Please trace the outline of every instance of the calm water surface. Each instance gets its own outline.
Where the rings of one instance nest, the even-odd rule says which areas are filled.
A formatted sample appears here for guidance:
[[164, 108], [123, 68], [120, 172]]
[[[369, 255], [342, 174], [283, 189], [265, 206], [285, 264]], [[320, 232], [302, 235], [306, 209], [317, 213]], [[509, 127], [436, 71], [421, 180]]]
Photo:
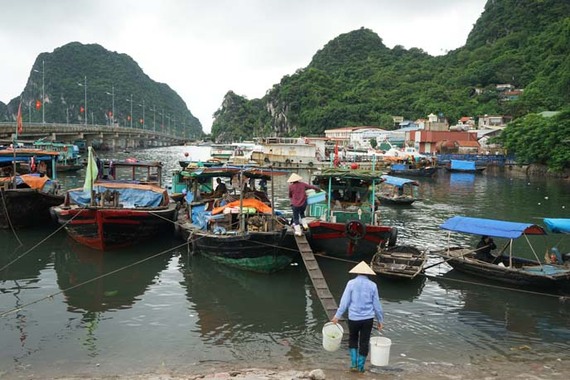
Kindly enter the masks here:
[[[40, 373], [46, 376], [78, 374], [95, 375], [169, 371], [187, 373], [211, 368], [272, 365], [294, 367], [345, 368], [347, 359], [346, 347], [334, 353], [325, 352], [321, 345], [321, 329], [327, 319], [302, 264], [272, 275], [261, 275], [219, 266], [199, 256], [189, 256], [183, 242], [166, 236], [121, 252], [100, 253], [74, 243], [61, 231], [54, 234], [54, 228], [17, 231], [17, 237], [9, 231], [0, 231], [0, 268], [19, 258], [0, 273], [0, 312], [4, 314], [0, 318], [0, 376], [26, 377]], [[482, 286], [472, 278], [456, 274], [445, 264], [428, 270], [430, 276], [415, 282], [391, 282], [377, 278], [386, 317], [384, 335], [392, 339], [391, 365], [413, 368], [418, 362], [449, 363], [482, 362], [492, 360], [552, 359], [570, 351], [570, 304], [553, 297]], [[399, 244], [411, 244], [427, 249], [438, 249], [449, 237], [437, 228], [446, 218], [457, 215], [540, 222], [540, 217], [570, 217], [570, 191], [568, 182], [514, 176], [512, 172], [492, 172], [476, 176], [439, 173], [436, 178], [421, 180], [423, 201], [406, 208], [381, 208], [384, 223], [399, 228]], [[134, 152], [128, 156], [163, 161], [169, 174], [188, 151], [193, 159], [208, 158], [207, 148], [173, 147]], [[353, 264], [321, 258], [319, 262], [333, 294], [338, 300], [350, 276], [347, 272]], [[286, 178], [278, 178], [275, 182], [277, 206], [287, 211]], [[541, 257], [547, 247], [559, 242], [560, 236], [549, 236], [536, 242]], [[61, 178], [66, 188], [82, 184], [81, 172]], [[476, 243], [477, 237], [449, 236], [453, 244]], [[570, 252], [570, 238], [559, 244]], [[431, 264], [439, 261], [430, 257]]]

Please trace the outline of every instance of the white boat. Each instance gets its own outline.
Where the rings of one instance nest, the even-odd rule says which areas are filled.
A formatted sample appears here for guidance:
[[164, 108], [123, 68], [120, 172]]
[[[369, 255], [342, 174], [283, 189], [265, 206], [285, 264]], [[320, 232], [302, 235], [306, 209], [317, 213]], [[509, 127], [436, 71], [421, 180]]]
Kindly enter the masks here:
[[285, 138], [273, 137], [271, 138], [262, 138], [257, 141], [257, 148], [252, 152], [251, 159], [260, 164], [272, 164], [276, 163], [288, 165], [305, 165], [310, 167], [321, 161], [326, 161], [325, 154], [325, 139], [301, 138]]

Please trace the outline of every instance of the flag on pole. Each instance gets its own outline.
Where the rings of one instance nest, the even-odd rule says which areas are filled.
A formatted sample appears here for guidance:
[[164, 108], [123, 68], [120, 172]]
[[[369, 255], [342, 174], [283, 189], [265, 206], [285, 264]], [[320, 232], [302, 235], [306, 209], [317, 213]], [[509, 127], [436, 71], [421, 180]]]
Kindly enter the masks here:
[[42, 106], [42, 102], [40, 100], [36, 100], [35, 106], [36, 110], [40, 110]]
[[83, 188], [84, 192], [90, 192], [93, 188], [93, 183], [98, 175], [98, 169], [97, 164], [95, 160], [93, 152], [93, 149], [90, 145], [88, 148], [88, 155], [86, 173], [85, 180]]
[[18, 108], [17, 119], [17, 134], [22, 134], [23, 132], [23, 123], [21, 107], [22, 106], [21, 101]]

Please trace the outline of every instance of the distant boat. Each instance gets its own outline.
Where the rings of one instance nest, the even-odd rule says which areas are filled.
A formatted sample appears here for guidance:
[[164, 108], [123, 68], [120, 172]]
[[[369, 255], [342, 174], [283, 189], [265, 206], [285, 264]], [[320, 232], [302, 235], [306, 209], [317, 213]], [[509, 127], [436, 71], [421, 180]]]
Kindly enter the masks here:
[[423, 166], [421, 162], [419, 164], [415, 163], [395, 163], [391, 164], [388, 174], [398, 176], [398, 175], [405, 176], [426, 177], [430, 177], [437, 173], [438, 168], [436, 166], [432, 166], [428, 164], [428, 166]]
[[42, 140], [34, 141], [34, 147], [39, 149], [50, 150], [59, 152], [59, 156], [57, 162], [57, 169], [58, 173], [73, 171], [78, 171], [84, 167], [80, 153], [79, 155], [80, 149], [78, 145], [51, 141]]
[[380, 200], [380, 204], [387, 205], [410, 205], [421, 198], [418, 197], [418, 190], [420, 186], [419, 182], [413, 180], [386, 175], [382, 175], [382, 179], [384, 180], [379, 186], [379, 190], [376, 197]]
[[486, 167], [477, 167], [475, 161], [453, 160], [451, 160], [445, 167], [447, 171], [451, 172], [468, 173], [480, 173], [484, 171]]
[[[21, 228], [50, 222], [50, 208], [63, 203], [64, 197], [60, 190], [60, 186], [57, 180], [57, 167], [56, 163], [59, 156], [59, 152], [36, 149], [14, 149], [0, 149], [0, 228]], [[21, 165], [27, 171], [32, 171], [28, 174], [19, 174]]]
[[[177, 216], [177, 204], [170, 201], [167, 191], [162, 186], [162, 164], [158, 162], [143, 162], [130, 158], [123, 161], [103, 161], [100, 166], [101, 172], [97, 168], [91, 187], [91, 191], [80, 188], [68, 190], [63, 204], [52, 209], [59, 223], [63, 225], [71, 238], [91, 248], [104, 251], [126, 247], [153, 237], [162, 232], [174, 232], [174, 227]], [[94, 163], [88, 164], [87, 173], [91, 173]], [[89, 182], [89, 174], [85, 181]]]

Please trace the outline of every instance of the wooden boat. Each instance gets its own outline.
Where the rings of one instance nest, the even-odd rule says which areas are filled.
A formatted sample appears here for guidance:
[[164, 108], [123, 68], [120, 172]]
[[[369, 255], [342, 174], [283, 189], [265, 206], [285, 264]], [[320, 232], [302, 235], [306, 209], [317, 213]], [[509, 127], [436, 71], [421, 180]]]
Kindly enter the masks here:
[[[164, 232], [173, 232], [177, 214], [177, 204], [170, 201], [167, 191], [161, 186], [162, 178], [162, 164], [158, 162], [143, 162], [132, 159], [121, 161], [107, 161], [100, 165], [102, 172], [93, 168], [96, 164], [92, 156], [89, 157], [85, 187], [68, 190], [63, 204], [52, 209], [59, 223], [63, 225], [71, 238], [89, 247], [104, 251], [126, 247], [153, 237]], [[91, 155], [92, 148], [88, 148]]]
[[[475, 258], [475, 249], [460, 247], [449, 247], [445, 249], [433, 252], [441, 257], [446, 262], [456, 270], [475, 276], [494, 281], [512, 285], [546, 289], [554, 289], [567, 288], [570, 283], [570, 267], [563, 265], [542, 263], [536, 255], [528, 237], [534, 235], [545, 235], [546, 231], [536, 224], [501, 221], [497, 220], [456, 216], [445, 221], [440, 227], [449, 231], [508, 239], [498, 256], [491, 262], [482, 261]], [[534, 253], [536, 259], [529, 259], [524, 256], [514, 256], [513, 251], [513, 241], [523, 236], [529, 244], [529, 252]], [[502, 254], [508, 249], [508, 254]]]
[[477, 167], [475, 161], [453, 160], [451, 160], [445, 167], [447, 171], [451, 172], [462, 173], [480, 173], [484, 171], [486, 167]]
[[392, 247], [379, 247], [378, 251], [371, 260], [371, 268], [379, 275], [385, 277], [397, 279], [413, 279], [422, 273], [426, 260], [426, 254], [415, 247], [409, 246], [396, 246]]
[[[284, 175], [288, 172], [256, 168], [223, 167], [225, 168], [202, 168], [188, 174], [188, 210], [186, 220], [182, 219], [179, 231], [181, 237], [190, 243], [193, 251], [219, 263], [255, 272], [272, 273], [287, 267], [298, 253], [288, 227], [287, 221], [273, 210], [265, 192], [254, 188], [256, 179], [268, 181], [275, 175]], [[228, 191], [224, 194], [218, 194], [214, 191], [210, 191], [213, 178], [223, 178], [236, 181], [238, 176], [242, 179], [241, 183], [234, 184], [233, 189], [227, 184]]]
[[[570, 218], [544, 218], [543, 220], [545, 224], [548, 231], [559, 234], [570, 235]], [[566, 265], [570, 264], [570, 248], [566, 247], [567, 251], [560, 252], [560, 249], [562, 249], [562, 239], [556, 245], [551, 248], [549, 254], [546, 255], [545, 260], [550, 263], [561, 264]]]
[[383, 175], [381, 179], [385, 180], [379, 185], [379, 189], [377, 197], [382, 205], [410, 205], [419, 200], [418, 195], [418, 191], [420, 184], [416, 181], [387, 175]]
[[309, 231], [306, 237], [314, 252], [341, 258], [357, 261], [364, 260], [368, 262], [377, 251], [379, 245], [395, 246], [397, 238], [397, 228], [380, 225], [375, 206], [375, 189], [377, 184], [383, 181], [381, 172], [370, 170], [331, 168], [326, 168], [316, 173], [313, 183], [328, 192], [326, 201], [310, 204], [307, 209]]
[[[58, 152], [33, 149], [0, 149], [0, 228], [21, 228], [50, 222], [50, 208], [63, 203], [64, 197], [60, 190], [60, 186], [57, 180], [57, 173], [56, 164], [59, 154]], [[22, 166], [32, 171], [28, 174], [19, 174]]]
[[415, 164], [399, 163], [390, 164], [390, 168], [387, 174], [396, 176], [400, 175], [403, 176], [426, 177], [431, 177], [436, 174], [438, 170], [436, 166], [424, 166]]
[[84, 167], [79, 151], [79, 147], [77, 145], [51, 141], [39, 140], [34, 142], [34, 147], [41, 149], [60, 152], [57, 163], [57, 169], [58, 173], [74, 171], [78, 171]]

